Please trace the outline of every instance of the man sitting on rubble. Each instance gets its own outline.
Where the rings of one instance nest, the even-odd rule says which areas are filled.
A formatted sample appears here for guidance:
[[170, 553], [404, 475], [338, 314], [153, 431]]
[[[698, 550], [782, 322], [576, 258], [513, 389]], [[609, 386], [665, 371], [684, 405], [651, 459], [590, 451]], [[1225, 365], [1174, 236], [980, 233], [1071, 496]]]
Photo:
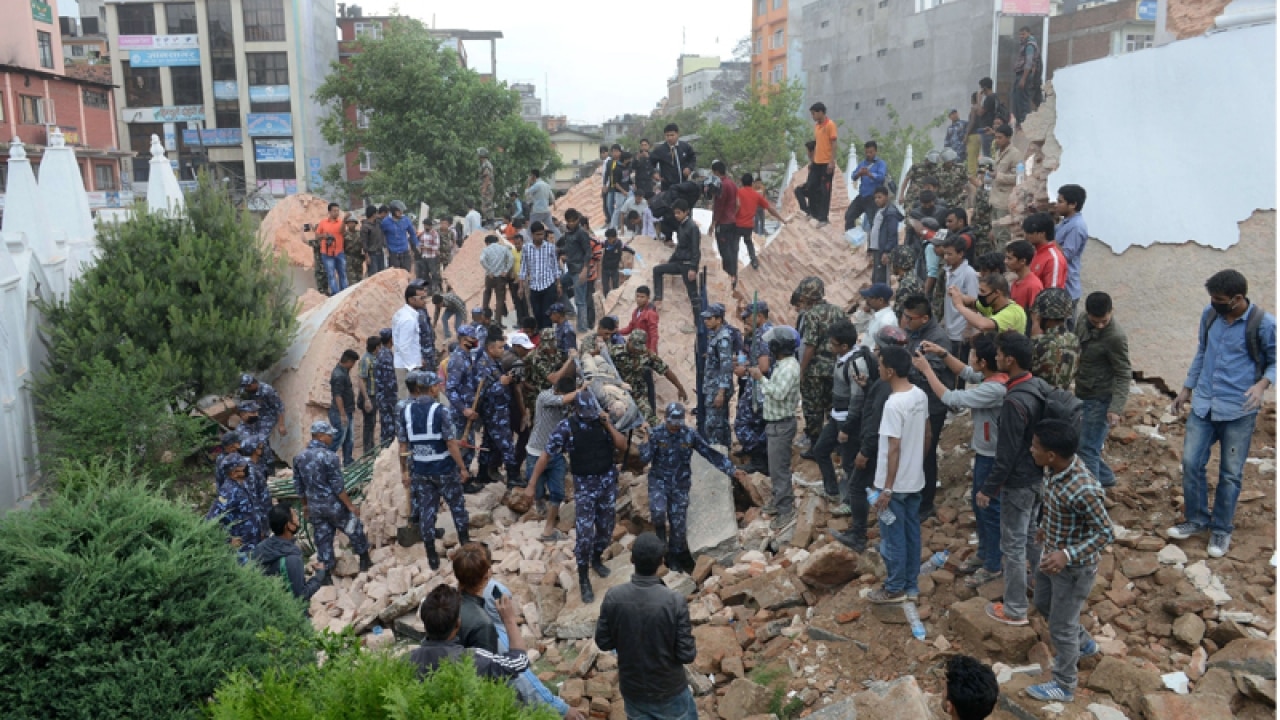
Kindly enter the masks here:
[[294, 538], [300, 526], [296, 512], [289, 504], [281, 503], [272, 508], [268, 517], [272, 536], [261, 543], [254, 549], [253, 557], [262, 567], [265, 575], [283, 577], [294, 596], [308, 602], [321, 585], [332, 582], [321, 566], [309, 581], [305, 578], [302, 556]]
[[436, 670], [442, 661], [458, 661], [465, 651], [471, 654], [477, 675], [486, 678], [504, 680], [516, 677], [530, 666], [523, 639], [518, 627], [515, 606], [509, 596], [498, 601], [497, 607], [511, 641], [509, 651], [499, 654], [478, 648], [465, 648], [456, 641], [461, 625], [462, 598], [459, 591], [448, 585], [440, 585], [433, 589], [423, 601], [419, 613], [425, 629], [426, 637], [421, 646], [411, 652], [410, 658], [418, 667], [418, 675], [422, 677]]

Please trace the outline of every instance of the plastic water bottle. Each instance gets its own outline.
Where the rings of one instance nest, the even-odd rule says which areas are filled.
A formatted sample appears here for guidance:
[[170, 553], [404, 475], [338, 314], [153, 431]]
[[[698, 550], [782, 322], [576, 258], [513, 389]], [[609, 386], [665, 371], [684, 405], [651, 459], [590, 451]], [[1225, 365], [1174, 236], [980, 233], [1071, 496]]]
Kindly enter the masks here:
[[1017, 183], [1021, 183], [1023, 181], [1025, 174], [1025, 163], [1019, 162], [1016, 167], [1016, 177]]
[[906, 602], [903, 606], [905, 615], [910, 625], [912, 634], [915, 639], [922, 641], [926, 640], [926, 630], [919, 616], [918, 611], [914, 602]]
[[[891, 525], [896, 519], [896, 515], [887, 507], [876, 515], [882, 523], [886, 525]], [[881, 491], [874, 488], [867, 488], [867, 496], [869, 504], [874, 505], [877, 500], [881, 495]]]
[[373, 635], [380, 635], [384, 632], [383, 628], [379, 625], [375, 625], [372, 630]]
[[949, 551], [945, 550], [937, 552], [927, 561], [921, 565], [919, 572], [922, 575], [927, 575], [943, 567], [949, 557]]

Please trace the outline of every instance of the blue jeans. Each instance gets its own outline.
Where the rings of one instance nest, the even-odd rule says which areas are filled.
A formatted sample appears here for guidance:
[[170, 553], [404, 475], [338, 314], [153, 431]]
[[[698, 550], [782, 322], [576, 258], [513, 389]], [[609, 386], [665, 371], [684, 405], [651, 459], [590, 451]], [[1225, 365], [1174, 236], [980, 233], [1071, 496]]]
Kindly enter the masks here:
[[[565, 500], [564, 486], [567, 470], [567, 463], [564, 454], [556, 454], [549, 457], [543, 473], [539, 478], [535, 488], [535, 500], [546, 499], [553, 503], [561, 503]], [[529, 454], [526, 460], [525, 488], [532, 476], [538, 457]]]
[[661, 701], [638, 700], [624, 697], [627, 720], [697, 720], [698, 712], [691, 692], [687, 686], [680, 693], [669, 699]]
[[979, 455], [974, 458], [972, 497], [971, 504], [976, 519], [978, 540], [978, 556], [983, 562], [983, 568], [990, 572], [1000, 572], [1002, 568], [1002, 552], [1000, 546], [1000, 497], [992, 498], [987, 508], [979, 508], [976, 503], [976, 495], [984, 485], [994, 466], [995, 460], [993, 456]]
[[449, 327], [451, 317], [454, 327], [456, 333], [463, 325], [463, 318], [462, 314], [452, 310], [444, 310], [442, 318], [442, 333], [444, 338], [448, 339], [452, 337]]
[[[1217, 421], [1201, 417], [1193, 411], [1188, 415], [1184, 442], [1182, 470], [1186, 521], [1217, 532], [1230, 534], [1233, 530], [1232, 522], [1241, 488], [1242, 472], [1249, 450], [1251, 438], [1258, 414], [1254, 413], [1229, 421]], [[1211, 517], [1208, 503], [1206, 469], [1214, 443], [1220, 443], [1220, 461], [1219, 476]]]
[[880, 521], [881, 544], [880, 551], [888, 572], [883, 589], [892, 594], [901, 592], [918, 593], [918, 577], [920, 564], [921, 542], [919, 511], [922, 499], [922, 493], [895, 493], [890, 498], [889, 508], [896, 517], [893, 523], [886, 525]]
[[341, 447], [344, 466], [353, 463], [354, 437], [352, 431], [352, 425], [353, 416], [352, 412], [348, 412], [344, 418], [335, 407], [331, 407], [328, 412], [328, 420], [339, 431], [337, 435], [333, 437], [333, 441], [329, 449], [335, 453]]
[[325, 269], [331, 296], [346, 289], [347, 285], [346, 263], [345, 254], [341, 253], [333, 256], [321, 254], [322, 263]]
[[[521, 673], [512, 683], [517, 690], [520, 698], [536, 697], [543, 704], [548, 705], [554, 709], [557, 715], [562, 716], [569, 710], [567, 704], [547, 688], [530, 667]], [[498, 636], [498, 646], [499, 652], [505, 652], [509, 650], [509, 638], [502, 623], [493, 622]]]
[[1101, 456], [1102, 448], [1110, 430], [1107, 420], [1107, 414], [1111, 399], [1109, 395], [1105, 398], [1082, 399], [1083, 407], [1082, 425], [1080, 429], [1078, 454], [1089, 471], [1104, 488], [1114, 487], [1116, 480], [1113, 472]]
[[576, 274], [573, 282], [574, 296], [573, 300], [576, 308], [576, 329], [578, 333], [586, 333], [594, 330], [594, 303], [591, 294], [593, 282], [583, 280]]

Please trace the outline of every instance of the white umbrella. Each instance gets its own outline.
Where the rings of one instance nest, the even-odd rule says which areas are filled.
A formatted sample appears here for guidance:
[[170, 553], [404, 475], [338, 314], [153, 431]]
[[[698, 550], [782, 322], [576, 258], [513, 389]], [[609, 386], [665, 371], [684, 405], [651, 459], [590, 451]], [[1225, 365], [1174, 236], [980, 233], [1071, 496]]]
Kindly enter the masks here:
[[149, 211], [178, 216], [183, 212], [185, 205], [183, 193], [157, 134], [151, 134], [151, 154], [147, 198]]

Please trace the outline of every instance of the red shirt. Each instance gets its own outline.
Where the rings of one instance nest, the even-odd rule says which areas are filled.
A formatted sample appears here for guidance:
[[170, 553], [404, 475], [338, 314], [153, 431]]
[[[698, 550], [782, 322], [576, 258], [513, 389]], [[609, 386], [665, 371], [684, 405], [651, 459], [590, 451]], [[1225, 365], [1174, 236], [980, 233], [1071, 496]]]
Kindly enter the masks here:
[[1031, 272], [1037, 276], [1043, 285], [1043, 289], [1054, 288], [1065, 288], [1068, 269], [1067, 260], [1056, 242], [1051, 241], [1040, 246], [1037, 250], [1030, 267]]
[[1015, 281], [1010, 287], [1010, 296], [1013, 301], [1029, 312], [1036, 297], [1044, 288], [1042, 281], [1035, 273], [1029, 272], [1026, 277]]
[[738, 200], [738, 187], [727, 175], [721, 179], [721, 188], [713, 204], [713, 216], [712, 221], [713, 225], [727, 225], [734, 224]]
[[[331, 219], [327, 217], [315, 226], [315, 235], [319, 241], [321, 255], [335, 256], [344, 253], [343, 219]], [[331, 235], [333, 239], [330, 243], [327, 235]]]
[[658, 351], [658, 313], [650, 303], [642, 308], [634, 308], [631, 323], [619, 331], [621, 335], [625, 336], [638, 329], [646, 331], [646, 345], [648, 350], [655, 353]]
[[749, 187], [738, 188], [738, 209], [735, 221], [736, 228], [754, 228], [756, 211], [759, 206], [770, 210], [772, 207], [766, 198], [753, 188]]

